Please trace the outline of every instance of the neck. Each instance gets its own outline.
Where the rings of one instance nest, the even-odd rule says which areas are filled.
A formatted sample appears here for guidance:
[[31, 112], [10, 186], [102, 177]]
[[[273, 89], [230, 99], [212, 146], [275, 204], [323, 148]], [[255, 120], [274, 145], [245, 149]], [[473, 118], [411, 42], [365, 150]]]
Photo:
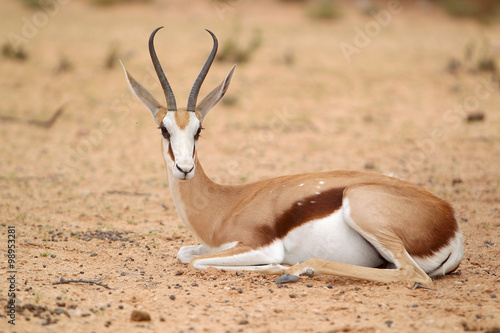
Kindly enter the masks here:
[[220, 185], [210, 180], [204, 172], [199, 160], [196, 157], [195, 166], [195, 174], [193, 178], [189, 180], [180, 180], [172, 174], [168, 167], [168, 177], [173, 199], [179, 214], [184, 223], [188, 226], [199, 241], [208, 246], [215, 247], [222, 245], [214, 233], [221, 221], [229, 205], [223, 204], [234, 200], [234, 193], [228, 189], [236, 187]]

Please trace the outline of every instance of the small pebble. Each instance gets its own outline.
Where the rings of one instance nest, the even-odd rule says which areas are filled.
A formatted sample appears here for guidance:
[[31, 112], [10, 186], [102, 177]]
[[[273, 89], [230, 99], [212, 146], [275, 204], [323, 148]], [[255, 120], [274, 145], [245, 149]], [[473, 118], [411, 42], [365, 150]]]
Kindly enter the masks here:
[[111, 325], [111, 321], [109, 320], [107, 321], [106, 321], [104, 325], [105, 327], [109, 327]]
[[118, 307], [119, 309], [123, 309], [124, 307], [121, 303]]
[[239, 325], [244, 325], [249, 324], [249, 321], [245, 319], [240, 321], [239, 320]]
[[92, 315], [89, 313], [82, 313], [81, 316], [84, 317], [88, 317]]
[[176, 296], [175, 295], [171, 295], [168, 297], [172, 300], [175, 300], [176, 298]]
[[314, 284], [308, 283], [307, 282], [306, 287], [310, 288], [314, 286], [312, 285]]
[[294, 294], [290, 294], [289, 297], [291, 298], [295, 298], [298, 297]]
[[140, 322], [145, 321], [151, 321], [151, 317], [149, 313], [145, 311], [141, 310], [133, 310], [131, 314], [131, 320], [134, 321]]
[[356, 286], [355, 288], [354, 286], [354, 290], [357, 291], [360, 289], [360, 288]]
[[468, 114], [466, 119], [468, 123], [475, 122], [479, 122], [484, 121], [485, 117], [485, 115], [484, 113], [480, 111], [476, 111]]
[[372, 162], [366, 162], [364, 166], [364, 168], [368, 170], [372, 170], [375, 169], [375, 164]]
[[56, 258], [56, 255], [52, 254], [51, 255], [50, 257], [52, 258]]
[[491, 296], [490, 294], [491, 298], [496, 298], [497, 297], [496, 294], [491, 294]]
[[333, 287], [332, 284], [328, 284], [327, 288], [330, 289], [334, 288]]
[[243, 293], [243, 289], [241, 288], [239, 288], [238, 291], [238, 293], [241, 293], [239, 294]]

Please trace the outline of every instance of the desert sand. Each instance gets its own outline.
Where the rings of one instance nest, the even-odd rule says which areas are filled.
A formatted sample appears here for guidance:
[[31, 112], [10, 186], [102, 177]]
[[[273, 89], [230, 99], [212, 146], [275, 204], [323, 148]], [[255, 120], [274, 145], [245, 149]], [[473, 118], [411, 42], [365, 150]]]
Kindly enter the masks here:
[[[309, 2], [269, 1], [152, 1], [100, 6], [87, 1], [60, 0], [48, 9], [32, 9], [17, 1], [1, 1], [0, 17], [1, 40], [25, 51], [25, 60], [3, 56], [0, 62], [0, 220], [1, 226], [0, 305], [8, 306], [9, 271], [15, 270], [15, 325], [9, 324], [9, 311], [0, 311], [0, 332], [500, 332], [499, 278], [500, 202], [500, 113], [499, 76], [478, 63], [500, 57], [500, 24], [483, 25], [471, 19], [453, 19], [430, 2], [403, 2], [392, 12], [385, 2], [377, 3], [377, 13], [390, 13], [383, 18], [365, 14], [348, 1], [340, 2], [341, 17], [327, 21], [308, 15]], [[212, 46], [206, 27], [219, 37], [221, 62], [216, 60], [199, 95], [206, 95], [236, 63], [234, 80], [225, 98], [207, 117], [197, 154], [209, 177], [224, 184], [240, 184], [280, 175], [341, 169], [374, 171], [394, 175], [421, 185], [454, 205], [464, 236], [464, 258], [457, 272], [434, 281], [429, 289], [411, 289], [411, 283], [384, 284], [329, 276], [302, 277], [296, 284], [276, 285], [277, 276], [246, 272], [192, 271], [175, 259], [180, 246], [199, 244], [179, 218], [171, 197], [160, 147], [160, 133], [147, 110], [129, 93], [119, 61], [159, 99], [164, 100], [147, 51], [148, 34], [157, 26], [166, 26], [156, 37], [157, 51], [180, 105], [186, 103], [189, 90]], [[15, 265], [8, 265], [8, 230], [15, 230]], [[234, 42], [241, 55], [232, 55], [222, 49]], [[62, 280], [92, 280], [98, 283], [54, 283]], [[52, 123], [48, 122], [58, 109], [63, 111]], [[254, 52], [247, 51], [252, 42], [257, 45]]]

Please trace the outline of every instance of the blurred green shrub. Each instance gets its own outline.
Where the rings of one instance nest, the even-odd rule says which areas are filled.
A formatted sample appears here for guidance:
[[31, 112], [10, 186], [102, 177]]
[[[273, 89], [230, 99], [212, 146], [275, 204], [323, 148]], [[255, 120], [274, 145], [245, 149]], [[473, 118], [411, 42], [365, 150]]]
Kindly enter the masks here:
[[313, 19], [330, 20], [340, 18], [342, 15], [340, 9], [334, 0], [317, 0], [307, 7], [307, 13], [309, 17]]
[[467, 17], [474, 18], [484, 23], [489, 23], [494, 20], [500, 17], [500, 0], [437, 0], [437, 3], [443, 7], [450, 15], [457, 17]]
[[[152, 1], [153, 0], [87, 0], [87, 2], [98, 5], [113, 5], [118, 4], [135, 2], [138, 3], [148, 3]], [[58, 0], [21, 0], [22, 3], [27, 6], [32, 8], [37, 9], [43, 8], [48, 6], [52, 3]]]
[[49, 4], [49, 1], [47, 0], [21, 0], [22, 3], [27, 6], [31, 8], [38, 9], [45, 7]]
[[148, 3], [152, 1], [150, 0], [88, 0], [89, 2], [93, 4], [106, 6], [111, 5], [115, 5], [119, 4], [135, 2], [136, 3]]
[[21, 47], [16, 48], [11, 42], [6, 42], [2, 47], [2, 56], [9, 59], [22, 60], [20, 61], [26, 60], [28, 56], [25, 50]]
[[262, 36], [261, 31], [257, 29], [255, 30], [251, 39], [246, 47], [241, 46], [240, 38], [239, 33], [240, 29], [236, 28], [234, 36], [231, 37], [225, 41], [223, 46], [217, 58], [220, 61], [224, 61], [236, 63], [244, 63], [249, 61], [251, 57], [255, 52], [262, 44]]
[[119, 60], [119, 47], [118, 43], [112, 43], [109, 49], [105, 59], [104, 67], [107, 69], [113, 69], [118, 62]]

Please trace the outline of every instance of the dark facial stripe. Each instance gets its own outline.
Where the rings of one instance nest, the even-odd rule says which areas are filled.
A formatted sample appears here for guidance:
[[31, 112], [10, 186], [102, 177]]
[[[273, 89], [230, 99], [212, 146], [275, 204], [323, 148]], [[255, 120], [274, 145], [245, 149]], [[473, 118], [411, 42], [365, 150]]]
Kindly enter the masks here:
[[173, 152], [172, 149], [170, 142], [169, 141], [168, 153], [174, 163], [175, 163], [175, 157]]
[[294, 203], [294, 204], [278, 217], [274, 229], [268, 226], [262, 227], [257, 231], [262, 238], [265, 239], [265, 243], [268, 244], [278, 238], [283, 238], [292, 230], [310, 221], [323, 218], [333, 213], [342, 207], [343, 194], [345, 187], [329, 189], [328, 190], [316, 195], [312, 195]]

